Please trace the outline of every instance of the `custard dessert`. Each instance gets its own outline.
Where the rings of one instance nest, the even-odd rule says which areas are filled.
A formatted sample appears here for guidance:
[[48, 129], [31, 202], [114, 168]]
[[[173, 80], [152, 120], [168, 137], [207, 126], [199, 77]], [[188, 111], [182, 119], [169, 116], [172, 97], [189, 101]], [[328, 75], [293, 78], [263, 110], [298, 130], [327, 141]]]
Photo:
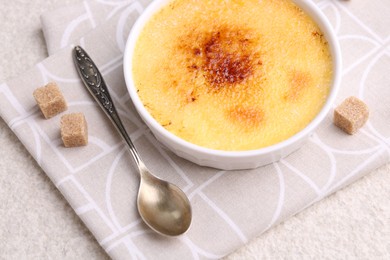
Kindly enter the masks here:
[[306, 127], [319, 112], [327, 99], [332, 79], [332, 60], [326, 39], [314, 21], [290, 0], [218, 0], [210, 1], [188, 0], [173, 0], [152, 16], [143, 29], [137, 41], [133, 58], [133, 78], [140, 98], [147, 110], [162, 126], [175, 135], [193, 144], [213, 149], [229, 151], [253, 150], [272, 145], [287, 139]]

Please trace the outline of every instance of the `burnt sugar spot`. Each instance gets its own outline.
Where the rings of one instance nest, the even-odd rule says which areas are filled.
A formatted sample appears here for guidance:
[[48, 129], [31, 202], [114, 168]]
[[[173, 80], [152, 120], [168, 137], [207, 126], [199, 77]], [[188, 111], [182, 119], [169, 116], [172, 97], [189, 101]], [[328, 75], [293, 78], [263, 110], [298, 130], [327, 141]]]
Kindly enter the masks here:
[[312, 36], [317, 37], [323, 37], [323, 34], [321, 32], [317, 31], [313, 31], [312, 34]]
[[222, 26], [209, 32], [196, 32], [181, 38], [181, 42], [180, 46], [190, 58], [188, 61], [192, 63], [186, 66], [191, 73], [197, 69], [201, 71], [204, 77], [211, 87], [211, 90], [217, 90], [221, 88], [235, 85], [243, 83], [255, 74], [255, 72], [262, 64], [258, 50], [259, 40], [259, 35], [254, 36], [249, 29], [243, 28], [230, 28]]
[[227, 115], [228, 119], [232, 121], [233, 123], [241, 125], [244, 129], [249, 130], [257, 127], [264, 123], [265, 115], [264, 111], [260, 108], [256, 107], [247, 107], [240, 105], [232, 107], [228, 110], [227, 111]]
[[165, 129], [166, 128], [172, 125], [172, 121], [168, 121], [164, 123], [162, 123], [162, 125]]
[[212, 34], [211, 38], [204, 43], [204, 54], [205, 58], [203, 68], [206, 73], [205, 75], [208, 81], [212, 84], [218, 86], [226, 84], [235, 84], [240, 83], [253, 74], [253, 65], [250, 58], [250, 53], [243, 47], [247, 45], [245, 43], [245, 39], [241, 39], [237, 33], [219, 31]]
[[198, 48], [194, 48], [193, 50], [193, 54], [197, 56], [199, 56], [201, 54], [201, 50]]
[[310, 86], [311, 82], [311, 77], [310, 73], [297, 70], [293, 70], [288, 76], [288, 89], [285, 94], [284, 96], [284, 100], [289, 101], [296, 101], [302, 96], [306, 89]]
[[189, 91], [188, 90], [186, 97], [186, 99], [187, 103], [191, 103], [196, 101], [198, 97], [194, 90], [193, 89]]
[[316, 40], [317, 40], [326, 45], [327, 45], [327, 41], [324, 36], [322, 32], [318, 30], [315, 30], [311, 32], [312, 37]]

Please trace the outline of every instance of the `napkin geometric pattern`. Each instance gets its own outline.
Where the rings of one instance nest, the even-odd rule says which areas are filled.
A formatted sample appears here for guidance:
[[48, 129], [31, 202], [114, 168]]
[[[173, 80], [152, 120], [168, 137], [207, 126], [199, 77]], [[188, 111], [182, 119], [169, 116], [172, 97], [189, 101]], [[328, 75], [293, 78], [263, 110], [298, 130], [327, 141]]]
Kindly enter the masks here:
[[[19, 77], [0, 85], [0, 115], [14, 132], [39, 164], [110, 256], [115, 259], [207, 259], [219, 258], [231, 252], [276, 224], [293, 215], [389, 161], [390, 127], [390, 85], [390, 59], [389, 6], [381, 0], [366, 1], [362, 0], [348, 1], [314, 0], [329, 19], [335, 30], [342, 48], [343, 64], [342, 84], [337, 103], [351, 95], [361, 98], [369, 105], [371, 114], [368, 122], [356, 135], [348, 136], [333, 125], [331, 112], [302, 148], [281, 161], [254, 170], [234, 171], [222, 171], [196, 165], [176, 156], [158, 143], [137, 114], [127, 93], [122, 71], [122, 56], [127, 36], [133, 23], [150, 1], [124, 1], [90, 0], [42, 15], [42, 24], [50, 56]], [[72, 45], [80, 45], [88, 52], [102, 72], [124, 124], [147, 166], [160, 177], [180, 186], [190, 198], [193, 209], [193, 224], [188, 233], [177, 238], [160, 237], [149, 230], [141, 220], [136, 210], [136, 196], [139, 180], [138, 174], [124, 144], [109, 121], [83, 86], [74, 67], [71, 54]], [[64, 148], [60, 139], [59, 128], [60, 115], [48, 120], [44, 119], [37, 107], [32, 95], [34, 89], [50, 81], [58, 83], [69, 105], [68, 112], [84, 112], [89, 126], [89, 143], [87, 147], [73, 148]]]

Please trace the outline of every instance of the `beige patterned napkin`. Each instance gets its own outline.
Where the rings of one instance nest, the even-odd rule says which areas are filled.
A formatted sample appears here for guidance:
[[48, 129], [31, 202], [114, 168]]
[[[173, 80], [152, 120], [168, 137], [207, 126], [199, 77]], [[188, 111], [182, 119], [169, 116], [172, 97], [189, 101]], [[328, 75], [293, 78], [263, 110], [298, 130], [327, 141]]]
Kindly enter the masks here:
[[[389, 161], [390, 126], [390, 78], [388, 70], [390, 63], [389, 6], [381, 0], [372, 0], [368, 6], [365, 0], [344, 1], [314, 0], [330, 20], [336, 31], [341, 44], [344, 64], [342, 87], [337, 103], [351, 95], [359, 96], [371, 107], [371, 116], [366, 126], [354, 136], [348, 136], [333, 126], [331, 113], [303, 148], [277, 163], [253, 170], [239, 171], [222, 171], [198, 166], [174, 155], [157, 142], [134, 110], [126, 90], [122, 73], [122, 53], [127, 35], [134, 21], [150, 1], [125, 1], [91, 0], [45, 14], [42, 18], [44, 33], [51, 56], [17, 78], [0, 85], [0, 114], [48, 175], [110, 256], [115, 259], [157, 259], [219, 258], [231, 252], [269, 228]], [[103, 73], [125, 125], [149, 168], [161, 177], [177, 184], [188, 194], [193, 206], [193, 225], [188, 233], [180, 237], [171, 239], [156, 235], [143, 224], [137, 212], [135, 202], [139, 179], [125, 146], [106, 117], [84, 88], [73, 65], [70, 44], [79, 44], [85, 48]], [[33, 90], [50, 81], [57, 81], [69, 104], [69, 112], [84, 112], [89, 125], [89, 145], [81, 148], [66, 149], [61, 144], [59, 130], [59, 116], [46, 121], [36, 107], [32, 94]]]

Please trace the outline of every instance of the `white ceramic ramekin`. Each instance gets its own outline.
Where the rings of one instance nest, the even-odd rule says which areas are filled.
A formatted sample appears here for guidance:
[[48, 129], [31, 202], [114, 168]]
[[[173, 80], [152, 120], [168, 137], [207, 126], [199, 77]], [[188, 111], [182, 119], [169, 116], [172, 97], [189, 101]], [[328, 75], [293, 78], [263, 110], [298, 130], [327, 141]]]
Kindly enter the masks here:
[[157, 139], [177, 155], [202, 166], [206, 166], [228, 170], [247, 169], [259, 167], [276, 161], [286, 156], [301, 147], [306, 138], [312, 133], [325, 117], [330, 110], [334, 101], [339, 88], [341, 73], [341, 59], [340, 48], [334, 32], [328, 20], [316, 5], [308, 0], [293, 0], [301, 9], [311, 16], [321, 29], [329, 44], [333, 62], [333, 78], [329, 95], [322, 109], [316, 117], [302, 130], [293, 136], [279, 143], [261, 149], [245, 151], [225, 151], [215, 150], [199, 146], [186, 141], [171, 133], [159, 124], [148, 112], [141, 101], [137, 93], [132, 76], [132, 59], [137, 39], [144, 26], [151, 16], [163, 6], [165, 6], [171, 0], [155, 0], [146, 9], [139, 18], [133, 27], [129, 35], [126, 46], [124, 56], [124, 74], [127, 87], [132, 100], [137, 110], [141, 117], [151, 130]]

